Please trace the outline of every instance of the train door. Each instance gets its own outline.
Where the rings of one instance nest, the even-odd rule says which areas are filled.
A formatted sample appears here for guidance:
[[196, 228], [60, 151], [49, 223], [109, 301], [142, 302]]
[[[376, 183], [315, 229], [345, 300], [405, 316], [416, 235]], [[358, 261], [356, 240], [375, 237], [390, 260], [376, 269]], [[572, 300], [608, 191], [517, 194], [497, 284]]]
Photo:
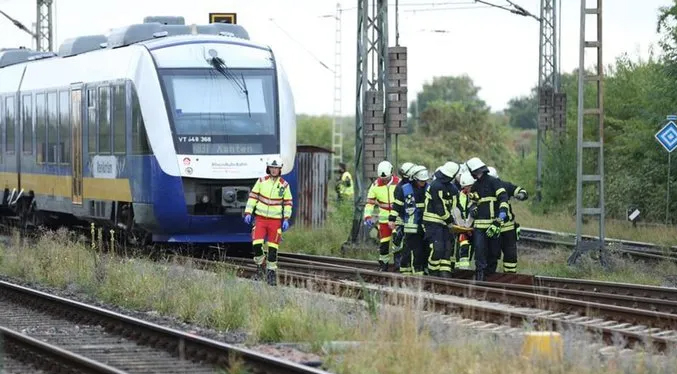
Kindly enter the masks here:
[[82, 148], [83, 144], [82, 133], [82, 89], [80, 85], [71, 87], [71, 110], [72, 132], [72, 200], [73, 204], [82, 204], [83, 178], [83, 161]]

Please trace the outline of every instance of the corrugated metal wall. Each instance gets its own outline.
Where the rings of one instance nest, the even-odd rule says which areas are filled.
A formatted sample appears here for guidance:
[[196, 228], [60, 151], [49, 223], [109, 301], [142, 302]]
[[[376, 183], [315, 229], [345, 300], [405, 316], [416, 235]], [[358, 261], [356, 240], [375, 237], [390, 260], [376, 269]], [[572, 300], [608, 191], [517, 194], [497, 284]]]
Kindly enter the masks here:
[[326, 219], [328, 198], [328, 187], [331, 175], [330, 164], [330, 159], [331, 151], [320, 147], [310, 146], [297, 146], [298, 170], [298, 208], [295, 215], [295, 223], [301, 226], [316, 228], [324, 224]]

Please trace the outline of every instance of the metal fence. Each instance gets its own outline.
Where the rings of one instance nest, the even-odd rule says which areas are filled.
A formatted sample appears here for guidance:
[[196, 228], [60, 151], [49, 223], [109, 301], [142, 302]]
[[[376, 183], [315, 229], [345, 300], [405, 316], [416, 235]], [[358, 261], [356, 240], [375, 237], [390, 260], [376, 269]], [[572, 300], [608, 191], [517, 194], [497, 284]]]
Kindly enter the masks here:
[[295, 221], [297, 225], [315, 228], [320, 226], [326, 221], [328, 198], [328, 188], [331, 176], [331, 171], [330, 158], [332, 151], [325, 148], [308, 145], [297, 145], [297, 156], [298, 204], [298, 209], [296, 209], [296, 214]]

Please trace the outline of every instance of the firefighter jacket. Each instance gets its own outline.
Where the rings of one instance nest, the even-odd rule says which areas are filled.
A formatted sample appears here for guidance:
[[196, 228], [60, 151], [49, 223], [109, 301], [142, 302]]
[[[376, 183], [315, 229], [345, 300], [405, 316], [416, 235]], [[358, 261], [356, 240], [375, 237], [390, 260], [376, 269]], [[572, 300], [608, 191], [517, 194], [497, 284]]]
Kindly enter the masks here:
[[354, 195], [354, 191], [353, 182], [351, 174], [347, 170], [341, 176], [337, 184], [337, 188], [339, 195], [349, 197]]
[[459, 191], [454, 184], [452, 179], [438, 171], [435, 174], [435, 178], [426, 190], [424, 208], [423, 219], [424, 223], [433, 223], [445, 225], [449, 225], [453, 222], [453, 218], [451, 212], [455, 205], [456, 207]]
[[364, 212], [364, 218], [372, 217], [373, 215], [374, 206], [378, 204], [379, 212], [379, 223], [387, 223], [391, 211], [394, 198], [394, 190], [396, 186], [401, 180], [396, 176], [392, 176], [388, 182], [382, 182], [380, 178], [375, 180], [368, 190], [367, 199]]
[[[502, 227], [500, 231], [504, 232], [512, 230], [515, 228], [515, 217], [514, 213], [512, 209], [512, 206], [509, 202], [508, 207], [508, 213], [507, 218]], [[499, 179], [504, 187], [509, 198], [515, 197], [519, 192], [525, 190], [521, 187], [515, 185], [510, 182], [501, 180]]]
[[427, 182], [424, 186], [419, 187], [417, 182], [403, 179], [404, 183], [399, 183], [394, 190], [394, 197], [392, 209], [390, 212], [389, 221], [394, 222], [399, 221], [398, 224], [403, 226], [403, 233], [422, 233], [422, 221], [423, 211], [425, 207], [425, 192], [428, 186]]
[[472, 185], [471, 191], [477, 199], [477, 212], [474, 221], [474, 227], [480, 229], [488, 229], [497, 218], [500, 211], [504, 211], [508, 215], [509, 207], [508, 201], [509, 197], [502, 181], [485, 173]]
[[[404, 196], [402, 190], [402, 186], [407, 183], [412, 183], [408, 178], [400, 178], [400, 180], [395, 187], [393, 195], [394, 198], [393, 203], [394, 205], [399, 195], [399, 201], [402, 205], [404, 201]], [[396, 222], [396, 225], [402, 225], [402, 218], [401, 220], [402, 214], [398, 213], [394, 215], [393, 210], [391, 210], [388, 220]]]
[[255, 214], [259, 216], [276, 219], [289, 219], [292, 214], [292, 197], [289, 184], [281, 177], [274, 178], [270, 176], [266, 176], [258, 179], [251, 191], [246, 205], [245, 214]]

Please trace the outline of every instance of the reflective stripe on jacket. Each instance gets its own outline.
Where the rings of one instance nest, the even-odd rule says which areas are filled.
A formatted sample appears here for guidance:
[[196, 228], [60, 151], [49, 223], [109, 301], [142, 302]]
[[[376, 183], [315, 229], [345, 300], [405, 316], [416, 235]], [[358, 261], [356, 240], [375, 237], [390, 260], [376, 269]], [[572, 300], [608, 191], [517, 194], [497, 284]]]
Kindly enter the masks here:
[[263, 217], [279, 219], [289, 219], [292, 214], [292, 197], [289, 185], [282, 177], [274, 178], [270, 176], [266, 176], [258, 179], [251, 191], [246, 205], [245, 214], [255, 214]]
[[379, 223], [387, 223], [391, 211], [394, 198], [394, 190], [400, 179], [396, 176], [392, 176], [388, 182], [384, 183], [378, 178], [370, 187], [368, 191], [367, 200], [364, 211], [364, 218], [373, 216], [373, 210], [375, 205], [378, 205], [379, 211]]

